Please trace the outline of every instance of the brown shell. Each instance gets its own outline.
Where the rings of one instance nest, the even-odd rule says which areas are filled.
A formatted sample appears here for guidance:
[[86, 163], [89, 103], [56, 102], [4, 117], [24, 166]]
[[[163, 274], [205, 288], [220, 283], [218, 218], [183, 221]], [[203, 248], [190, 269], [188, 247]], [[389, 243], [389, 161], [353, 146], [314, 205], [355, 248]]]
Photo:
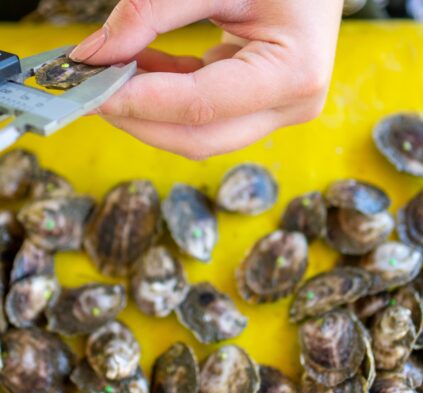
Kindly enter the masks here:
[[398, 304], [410, 310], [412, 319], [415, 327], [416, 333], [418, 335], [421, 333], [423, 325], [423, 304], [422, 299], [419, 293], [411, 286], [405, 286], [398, 289], [391, 300], [390, 305]]
[[340, 384], [350, 378], [354, 376], [361, 365], [365, 355], [366, 350], [365, 343], [361, 328], [353, 315], [349, 311], [338, 309], [340, 310], [333, 310], [319, 317], [315, 317], [306, 321], [300, 328], [301, 362], [307, 373], [318, 383], [329, 387], [333, 387]]
[[259, 390], [260, 382], [258, 367], [245, 351], [239, 347], [234, 345], [229, 345], [221, 348], [212, 354], [207, 358], [202, 366], [200, 376], [200, 393], [255, 393]]
[[44, 393], [46, 392], [63, 393], [67, 392], [69, 384], [68, 379], [73, 367], [74, 361], [74, 356], [68, 348], [57, 335], [33, 328], [31, 329], [12, 329], [7, 332], [0, 338], [2, 354], [2, 366], [0, 370], [0, 383], [9, 391], [15, 393]]
[[62, 288], [60, 295], [54, 303], [50, 305], [46, 312], [48, 323], [48, 329], [66, 335], [86, 334], [91, 333], [106, 323], [114, 319], [117, 315], [126, 305], [126, 298], [124, 286], [119, 285], [91, 284], [75, 288]]
[[65, 178], [50, 170], [42, 169], [37, 174], [33, 180], [31, 191], [31, 198], [33, 199], [52, 198], [66, 196], [73, 194], [73, 187]]
[[24, 232], [23, 228], [17, 220], [16, 215], [12, 211], [6, 210], [0, 210], [0, 254], [7, 254], [6, 257], [13, 258], [15, 254], [19, 249], [23, 241], [24, 236]]
[[182, 264], [163, 246], [151, 247], [141, 258], [135, 266], [131, 281], [131, 292], [140, 310], [144, 313], [151, 316], [164, 317], [170, 314], [184, 299], [188, 290], [188, 286]]
[[380, 372], [370, 390], [370, 393], [416, 393], [416, 391], [410, 387], [405, 376], [400, 373], [392, 372]]
[[19, 199], [28, 195], [33, 179], [39, 168], [38, 165], [38, 161], [34, 154], [28, 151], [20, 149], [15, 149], [5, 154], [0, 157], [0, 199], [9, 200]]
[[360, 320], [364, 322], [389, 305], [392, 301], [392, 295], [387, 292], [381, 292], [376, 294], [363, 297], [359, 299], [351, 305], [350, 309]]
[[420, 192], [408, 202], [406, 206], [398, 210], [397, 221], [397, 232], [402, 242], [423, 251], [423, 192]]
[[174, 344], [161, 355], [157, 359], [153, 367], [151, 393], [199, 393], [199, 369], [196, 357], [192, 349], [185, 344], [180, 342]]
[[385, 241], [389, 236], [394, 228], [394, 221], [389, 213], [383, 212], [372, 215], [365, 215], [357, 211], [349, 209], [332, 208], [328, 210], [327, 231], [327, 241], [331, 247], [343, 254], [352, 255], [364, 255]]
[[260, 365], [259, 368], [260, 384], [260, 388], [257, 393], [297, 393], [299, 392], [297, 388], [293, 382], [281, 372], [277, 369], [269, 366]]
[[23, 225], [27, 233], [28, 238], [35, 244], [40, 247], [50, 251], [69, 250], [79, 250], [81, 247], [86, 223], [94, 206], [94, 202], [91, 198], [82, 196], [70, 196], [36, 200], [24, 207], [18, 214], [18, 219]]
[[292, 293], [302, 278], [306, 270], [308, 263], [308, 248], [307, 241], [303, 234], [296, 232], [286, 232], [278, 230], [258, 240], [238, 269], [236, 273], [236, 278], [239, 294], [247, 301], [251, 303], [256, 303], [273, 302]]
[[215, 343], [239, 336], [247, 326], [247, 318], [240, 313], [229, 296], [220, 292], [209, 283], [204, 282], [194, 285], [192, 285], [184, 301], [176, 310], [177, 317], [181, 323], [191, 331], [200, 342], [207, 344]]
[[293, 322], [298, 322], [309, 316], [315, 316], [323, 313], [341, 305], [354, 302], [361, 297], [367, 294], [371, 284], [371, 276], [365, 271], [359, 268], [347, 267], [333, 269], [333, 270], [322, 273], [311, 278], [302, 285], [295, 294], [293, 303], [290, 310], [290, 320]]
[[319, 384], [311, 378], [306, 374], [303, 374], [301, 381], [301, 393], [368, 393], [366, 382], [361, 376], [357, 375], [334, 387], [328, 387]]
[[79, 85], [86, 80], [94, 76], [105, 69], [105, 67], [92, 66], [81, 63], [76, 63], [66, 56], [62, 56], [58, 58], [48, 62], [38, 69], [36, 70], [35, 75], [36, 83], [41, 86], [51, 89], [66, 90]]
[[158, 195], [152, 183], [144, 180], [135, 180], [117, 185], [106, 195], [94, 214], [88, 227], [84, 243], [86, 249], [93, 262], [103, 274], [114, 276], [123, 276], [127, 275], [135, 262], [141, 255], [154, 241], [161, 229], [160, 208], [160, 203]]
[[287, 206], [283, 214], [280, 225], [280, 228], [287, 231], [295, 231], [303, 233], [309, 242], [325, 236], [326, 232], [327, 209], [324, 198], [320, 192], [312, 192], [303, 195], [292, 200]]

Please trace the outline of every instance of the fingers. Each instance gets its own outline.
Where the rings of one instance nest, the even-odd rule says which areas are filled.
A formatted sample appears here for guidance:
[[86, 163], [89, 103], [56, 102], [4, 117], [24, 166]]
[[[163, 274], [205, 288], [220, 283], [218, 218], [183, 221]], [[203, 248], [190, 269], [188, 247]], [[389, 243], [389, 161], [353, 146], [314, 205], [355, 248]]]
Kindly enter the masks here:
[[210, 64], [220, 60], [227, 59], [232, 57], [241, 50], [241, 46], [234, 44], [221, 44], [212, 48], [204, 54], [203, 59], [205, 65]]

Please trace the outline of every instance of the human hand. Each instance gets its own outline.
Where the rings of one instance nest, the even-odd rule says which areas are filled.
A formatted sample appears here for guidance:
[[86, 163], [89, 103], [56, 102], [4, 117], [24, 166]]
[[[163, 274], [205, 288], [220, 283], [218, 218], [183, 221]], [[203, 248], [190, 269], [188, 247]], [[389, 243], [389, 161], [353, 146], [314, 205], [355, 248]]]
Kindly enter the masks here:
[[[306, 122], [318, 116], [323, 107], [331, 77], [343, 4], [343, 0], [181, 0], [121, 0], [103, 27], [81, 43], [70, 55], [75, 60], [97, 65], [125, 63], [135, 59], [144, 71], [133, 78], [99, 109], [99, 114], [115, 126], [126, 131], [147, 144], [194, 159], [201, 159], [239, 149], [252, 143], [280, 127]], [[246, 46], [224, 43], [211, 50], [201, 59], [190, 57], [177, 57], [146, 48], [158, 35], [208, 17], [226, 32], [246, 40]]]

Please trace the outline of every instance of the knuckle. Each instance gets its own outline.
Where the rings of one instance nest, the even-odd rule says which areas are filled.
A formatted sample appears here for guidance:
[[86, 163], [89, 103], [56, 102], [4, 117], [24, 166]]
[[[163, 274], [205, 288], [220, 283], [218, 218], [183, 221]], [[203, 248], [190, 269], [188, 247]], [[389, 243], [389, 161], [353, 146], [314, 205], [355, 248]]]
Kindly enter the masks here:
[[326, 89], [329, 83], [327, 76], [317, 68], [316, 69], [312, 69], [307, 71], [300, 76], [298, 82], [298, 92], [300, 97], [304, 97], [306, 98], [311, 97], [315, 97], [321, 95]]
[[206, 100], [200, 97], [195, 97], [192, 101], [187, 107], [183, 115], [183, 119], [187, 124], [196, 125], [202, 125], [210, 123], [214, 120], [216, 115], [215, 110]]

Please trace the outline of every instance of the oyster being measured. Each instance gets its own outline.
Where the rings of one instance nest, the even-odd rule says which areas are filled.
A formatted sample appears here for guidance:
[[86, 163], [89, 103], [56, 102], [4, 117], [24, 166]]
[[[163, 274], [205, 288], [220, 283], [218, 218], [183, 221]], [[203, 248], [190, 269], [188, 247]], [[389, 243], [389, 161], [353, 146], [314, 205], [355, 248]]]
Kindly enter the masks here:
[[311, 378], [307, 374], [303, 374], [301, 382], [301, 393], [368, 393], [368, 389], [365, 380], [361, 376], [357, 375], [352, 378], [347, 380], [339, 385], [331, 388], [317, 383]]
[[377, 377], [373, 385], [370, 390], [370, 393], [416, 393], [416, 391], [410, 387], [405, 376], [400, 373], [394, 372], [385, 372], [381, 373], [378, 373]]
[[258, 367], [255, 363], [243, 349], [234, 345], [229, 345], [221, 348], [212, 354], [205, 360], [200, 373], [200, 393], [256, 393], [260, 386], [260, 380]]
[[423, 192], [420, 192], [410, 200], [407, 205], [398, 211], [397, 220], [397, 232], [401, 241], [422, 251], [423, 251]]
[[189, 255], [203, 262], [207, 262], [211, 259], [212, 253], [218, 238], [217, 227], [217, 222], [215, 214], [211, 207], [211, 203], [207, 196], [194, 188], [181, 184], [177, 184], [172, 189], [169, 195], [162, 205], [162, 211], [168, 227], [173, 238], [180, 248]]
[[183, 343], [175, 343], [158, 358], [155, 363], [153, 369], [151, 393], [199, 393], [199, 372], [197, 360], [194, 353], [190, 347]]
[[201, 342], [207, 344], [216, 343], [221, 341], [239, 336], [247, 326], [247, 318], [238, 311], [233, 302], [228, 295], [218, 292], [210, 283], [205, 282], [194, 285], [192, 285], [184, 301], [176, 310], [177, 317], [182, 324], [192, 331], [196, 338]]
[[268, 366], [260, 365], [259, 368], [260, 384], [260, 388], [257, 393], [298, 393], [297, 388], [292, 381], [281, 372], [277, 369]]
[[341, 305], [354, 302], [361, 297], [367, 294], [371, 284], [371, 275], [362, 269], [350, 267], [338, 268], [322, 273], [311, 278], [302, 285], [295, 294], [293, 303], [290, 310], [290, 320], [294, 322], [298, 322], [309, 316], [315, 316], [323, 313]]
[[48, 392], [61, 393], [68, 392], [68, 378], [72, 370], [74, 362], [74, 357], [68, 348], [57, 335], [37, 329], [33, 328], [31, 329], [12, 329], [5, 333], [0, 339], [2, 355], [2, 362], [0, 370], [0, 382], [9, 391], [13, 393], [44, 393]]
[[267, 169], [256, 164], [241, 164], [230, 170], [224, 177], [220, 186], [217, 197], [217, 202], [220, 207], [228, 212], [239, 213], [249, 215], [257, 215], [269, 209], [275, 204], [278, 194], [278, 185], [273, 177]]
[[7, 257], [13, 258], [15, 254], [19, 249], [23, 241], [24, 235], [24, 231], [22, 227], [16, 218], [15, 214], [11, 211], [7, 210], [2, 210], [4, 211], [0, 211], [0, 254], [6, 254], [6, 258]]
[[131, 292], [140, 310], [148, 315], [164, 317], [170, 314], [184, 299], [188, 290], [188, 286], [183, 269], [182, 264], [174, 257], [170, 253], [164, 246], [150, 248], [135, 266], [134, 272], [131, 282]]
[[161, 229], [160, 212], [160, 203], [158, 195], [152, 183], [148, 181], [137, 180], [118, 184], [107, 194], [93, 216], [86, 233], [84, 244], [85, 248], [96, 266], [103, 274], [115, 276], [123, 276], [127, 275], [135, 262], [141, 255], [154, 241]]
[[71, 184], [64, 178], [56, 173], [50, 170], [43, 169], [38, 172], [33, 181], [31, 192], [31, 199], [52, 198], [65, 196], [73, 194], [73, 188]]
[[51, 89], [66, 90], [79, 85], [86, 80], [106, 69], [103, 67], [98, 67], [72, 61], [68, 56], [62, 56], [46, 63], [35, 72], [36, 83], [41, 86]]
[[126, 298], [124, 286], [119, 285], [91, 284], [75, 288], [62, 288], [60, 295], [54, 303], [50, 305], [46, 311], [46, 315], [48, 320], [48, 329], [66, 335], [86, 334], [91, 333], [109, 321], [115, 319], [116, 315], [126, 306]]
[[18, 218], [24, 227], [30, 240], [36, 245], [49, 251], [70, 250], [80, 250], [86, 223], [91, 212], [94, 206], [94, 202], [90, 197], [76, 196], [69, 196], [67, 197], [61, 197], [37, 200], [30, 203], [23, 208], [18, 214]]
[[119, 380], [133, 376], [136, 373], [141, 352], [138, 342], [127, 326], [120, 322], [116, 321], [110, 321], [93, 332], [89, 337], [87, 342], [86, 353], [87, 359], [92, 367], [98, 375], [109, 380]]

